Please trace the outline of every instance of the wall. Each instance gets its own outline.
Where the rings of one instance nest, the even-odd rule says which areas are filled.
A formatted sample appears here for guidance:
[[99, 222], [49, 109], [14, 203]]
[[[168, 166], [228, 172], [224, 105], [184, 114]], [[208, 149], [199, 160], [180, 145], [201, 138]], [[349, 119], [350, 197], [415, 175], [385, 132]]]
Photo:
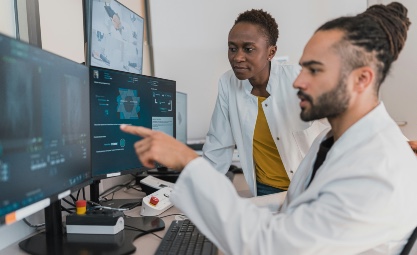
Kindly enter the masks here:
[[14, 4], [14, 0], [3, 0], [2, 2], [2, 6], [0, 9], [0, 33], [13, 37], [15, 37], [15, 27]]
[[197, 139], [204, 138], [207, 133], [217, 94], [217, 84], [219, 76], [230, 68], [227, 58], [227, 37], [237, 15], [246, 10], [254, 8], [262, 8], [272, 14], [278, 22], [280, 33], [277, 56], [288, 56], [290, 62], [297, 63], [305, 44], [317, 27], [329, 19], [342, 15], [353, 14], [363, 11], [367, 6], [367, 0], [345, 0], [341, 1], [327, 0], [304, 1], [300, 0], [289, 1], [285, 0], [257, 0], [237, 0], [225, 1], [219, 0], [205, 1], [183, 0], [168, 1], [160, 0], [150, 0], [150, 13], [152, 37], [154, 54], [155, 76], [163, 78], [177, 80], [177, 90], [188, 93], [188, 139]]
[[[381, 98], [394, 120], [401, 122], [406, 121], [407, 125], [401, 127], [404, 134], [411, 140], [417, 140], [417, 115], [416, 111], [417, 107], [417, 102], [416, 98], [417, 94], [417, 74], [416, 70], [417, 66], [417, 48], [414, 46], [417, 45], [417, 2], [414, 0], [396, 0], [405, 5], [409, 11], [409, 16], [412, 24], [409, 29], [405, 46], [398, 59], [392, 66], [390, 73], [381, 87]], [[384, 0], [380, 3], [387, 4], [393, 1]]]

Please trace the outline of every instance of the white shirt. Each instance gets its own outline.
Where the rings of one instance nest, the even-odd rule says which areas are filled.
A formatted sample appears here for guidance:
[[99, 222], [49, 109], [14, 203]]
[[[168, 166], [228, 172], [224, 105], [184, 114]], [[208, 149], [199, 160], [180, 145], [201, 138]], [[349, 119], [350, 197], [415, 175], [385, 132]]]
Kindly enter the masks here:
[[[236, 145], [240, 157], [240, 161], [245, 178], [252, 193], [256, 196], [256, 179], [253, 156], [253, 137], [258, 111], [258, 98], [251, 94], [252, 86], [248, 80], [239, 80], [231, 69], [220, 77], [218, 88], [218, 95], [210, 126], [203, 149], [203, 155], [220, 173], [226, 173], [232, 161], [233, 152]], [[270, 95], [262, 104], [270, 131], [282, 160], [289, 179], [291, 180], [299, 164], [307, 152], [311, 144], [320, 132], [329, 126], [318, 121], [312, 122], [305, 122], [300, 119], [300, 113], [299, 100], [292, 85], [299, 72], [300, 68], [294, 65], [283, 65], [274, 59], [271, 63], [270, 77], [266, 89]]]
[[311, 184], [306, 188], [311, 176], [312, 168], [320, 143], [325, 137], [325, 132], [316, 139], [293, 179], [280, 213], [274, 214], [267, 209], [258, 207], [248, 200], [239, 197], [230, 181], [216, 170], [203, 158], [195, 159], [188, 164], [177, 181], [170, 198], [174, 205], [184, 212], [196, 226], [226, 254], [258, 254], [313, 255], [392, 254], [399, 254], [412, 231], [417, 225], [417, 159], [410, 148], [397, 125], [389, 116], [384, 106], [381, 104], [353, 125], [335, 142]]

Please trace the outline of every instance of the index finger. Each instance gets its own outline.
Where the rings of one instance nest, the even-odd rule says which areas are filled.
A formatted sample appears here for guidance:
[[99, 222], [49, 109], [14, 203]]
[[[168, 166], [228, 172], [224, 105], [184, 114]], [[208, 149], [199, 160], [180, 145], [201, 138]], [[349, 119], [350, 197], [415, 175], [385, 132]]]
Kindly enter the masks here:
[[125, 132], [128, 133], [142, 137], [146, 137], [150, 135], [153, 131], [150, 129], [143, 127], [139, 126], [135, 126], [123, 124], [121, 126], [120, 124], [120, 129]]

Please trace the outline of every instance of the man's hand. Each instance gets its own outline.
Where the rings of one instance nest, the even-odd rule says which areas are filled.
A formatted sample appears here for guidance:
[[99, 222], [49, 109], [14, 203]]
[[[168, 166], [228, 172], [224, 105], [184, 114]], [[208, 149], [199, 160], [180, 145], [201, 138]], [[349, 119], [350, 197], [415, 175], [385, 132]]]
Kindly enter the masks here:
[[410, 146], [414, 152], [417, 157], [417, 141], [408, 141], [408, 142]]
[[152, 130], [147, 128], [128, 125], [121, 125], [120, 129], [125, 132], [142, 137], [143, 139], [135, 143], [135, 150], [138, 157], [145, 167], [151, 168], [155, 168], [155, 161], [169, 168], [177, 170], [181, 170], [192, 160], [199, 156], [194, 151], [184, 144], [176, 140], [172, 137], [162, 132]]

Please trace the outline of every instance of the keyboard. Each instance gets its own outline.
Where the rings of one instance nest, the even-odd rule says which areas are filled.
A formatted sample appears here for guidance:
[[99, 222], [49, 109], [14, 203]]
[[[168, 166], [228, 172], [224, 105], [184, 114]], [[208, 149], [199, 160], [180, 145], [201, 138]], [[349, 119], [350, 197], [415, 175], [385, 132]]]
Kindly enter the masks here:
[[155, 254], [156, 255], [172, 254], [179, 255], [186, 255], [191, 254], [195, 255], [199, 254], [204, 255], [214, 255], [218, 253], [217, 247], [202, 234], [195, 226], [190, 220], [180, 220], [176, 221], [173, 221], [161, 242]]

